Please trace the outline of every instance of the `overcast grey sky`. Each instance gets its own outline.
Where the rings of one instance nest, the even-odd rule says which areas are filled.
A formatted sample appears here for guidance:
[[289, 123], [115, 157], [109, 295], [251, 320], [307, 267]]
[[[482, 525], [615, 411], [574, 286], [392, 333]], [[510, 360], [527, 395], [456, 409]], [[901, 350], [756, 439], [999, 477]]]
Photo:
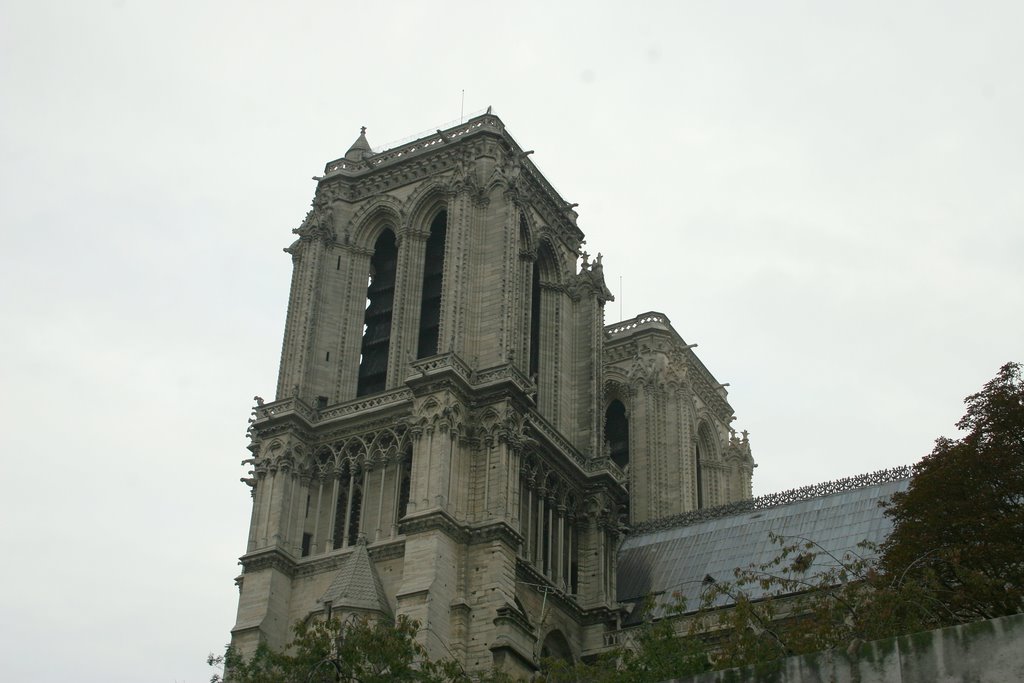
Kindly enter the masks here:
[[[757, 494], [917, 461], [940, 434], [952, 435], [963, 401], [1009, 360], [1023, 360], [1024, 146], [1024, 4], [1017, 2], [654, 2], [432, 3], [74, 2], [0, 0], [0, 217], [4, 249], [0, 278], [3, 494], [0, 498], [0, 678], [10, 681], [205, 681], [204, 657], [227, 643], [238, 596], [232, 582], [245, 542], [250, 500], [240, 478], [251, 397], [273, 396], [290, 275], [289, 245], [326, 161], [343, 155], [363, 124], [376, 147], [459, 118], [463, 89], [466, 113], [492, 106], [550, 181], [578, 210], [590, 253], [603, 252], [606, 276], [624, 316], [662, 310], [729, 391], [739, 427], [751, 430]], [[617, 301], [607, 311], [607, 323], [620, 317]]]

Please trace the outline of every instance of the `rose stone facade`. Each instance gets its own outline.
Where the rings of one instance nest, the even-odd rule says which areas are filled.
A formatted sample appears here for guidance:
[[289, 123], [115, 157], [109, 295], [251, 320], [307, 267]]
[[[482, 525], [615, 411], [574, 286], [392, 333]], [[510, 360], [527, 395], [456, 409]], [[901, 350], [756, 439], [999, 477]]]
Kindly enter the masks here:
[[724, 390], [660, 312], [605, 326], [605, 303], [613, 299], [603, 280], [601, 254], [590, 260], [572, 206], [559, 196], [496, 117], [488, 113], [433, 135], [375, 154], [364, 135], [319, 178], [312, 206], [288, 250], [294, 266], [275, 402], [257, 401], [250, 427], [252, 514], [232, 643], [244, 653], [261, 641], [283, 648], [296, 621], [330, 614], [406, 614], [420, 621], [422, 641], [433, 656], [455, 656], [469, 671], [498, 665], [517, 674], [530, 674], [541, 656], [579, 657], [598, 651], [622, 620], [616, 593], [616, 552], [629, 526], [750, 497], [753, 462], [746, 436], [731, 431], [733, 412]]

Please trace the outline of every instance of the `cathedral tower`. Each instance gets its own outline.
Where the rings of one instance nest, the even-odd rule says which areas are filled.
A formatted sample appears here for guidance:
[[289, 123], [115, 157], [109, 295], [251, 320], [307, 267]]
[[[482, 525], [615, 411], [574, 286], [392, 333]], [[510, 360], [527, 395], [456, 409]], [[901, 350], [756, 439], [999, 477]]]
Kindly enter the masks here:
[[[497, 117], [489, 113], [384, 152], [373, 152], [363, 131], [344, 157], [328, 163], [291, 247], [293, 271], [276, 400], [256, 405], [250, 430], [253, 508], [232, 643], [245, 654], [262, 641], [283, 648], [296, 621], [338, 612], [410, 616], [421, 622], [420, 638], [432, 656], [454, 656], [470, 671], [499, 665], [514, 673], [530, 673], [541, 656], [575, 657], [599, 650], [618, 615], [615, 597], [617, 548], [630, 520], [672, 514], [710, 501], [749, 496], [749, 461], [746, 482], [693, 486], [695, 476], [709, 482], [730, 441], [722, 438], [732, 413], [720, 388], [665, 321], [623, 330], [604, 327], [604, 305], [612, 298], [604, 283], [600, 255], [593, 263], [580, 250], [583, 239], [573, 208], [548, 183]], [[688, 420], [687, 426], [645, 434], [659, 420]], [[688, 465], [706, 439], [704, 468]], [[666, 385], [665, 368], [684, 375]], [[707, 408], [692, 409], [698, 394]], [[749, 460], [749, 448], [732, 439]]]

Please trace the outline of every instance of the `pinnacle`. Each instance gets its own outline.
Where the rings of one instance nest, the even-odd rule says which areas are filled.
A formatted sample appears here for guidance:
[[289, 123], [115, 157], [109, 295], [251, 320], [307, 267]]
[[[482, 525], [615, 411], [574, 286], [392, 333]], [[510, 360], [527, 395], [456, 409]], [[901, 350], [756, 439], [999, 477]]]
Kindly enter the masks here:
[[360, 130], [360, 135], [345, 154], [346, 159], [354, 161], [359, 161], [373, 154], [373, 152], [366, 137], [366, 127], [362, 126]]

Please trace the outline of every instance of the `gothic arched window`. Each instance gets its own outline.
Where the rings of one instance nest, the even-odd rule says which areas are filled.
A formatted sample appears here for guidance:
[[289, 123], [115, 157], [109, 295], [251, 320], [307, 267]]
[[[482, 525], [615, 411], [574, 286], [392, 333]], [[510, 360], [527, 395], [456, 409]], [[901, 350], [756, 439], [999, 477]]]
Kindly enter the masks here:
[[417, 359], [438, 354], [439, 344], [439, 330], [446, 234], [447, 212], [442, 210], [432, 221], [426, 248], [422, 288]]
[[545, 379], [551, 381], [549, 374], [551, 365], [558, 360], [551, 355], [557, 353], [557, 343], [558, 331], [552, 328], [552, 321], [547, 318], [557, 306], [553, 298], [554, 294], [553, 290], [548, 288], [549, 283], [559, 282], [557, 261], [549, 245], [544, 241], [538, 245], [536, 259], [533, 264], [530, 297], [530, 323], [529, 374], [537, 383], [538, 395], [534, 398], [540, 406], [540, 399], [546, 384]]
[[335, 512], [333, 546], [336, 549], [355, 544], [359, 533], [362, 508], [362, 487], [358, 479], [357, 473], [353, 471], [353, 466], [349, 464], [338, 481], [338, 496], [335, 503]]
[[532, 271], [531, 296], [529, 350], [529, 374], [531, 378], [537, 378], [539, 371], [540, 343], [541, 292], [540, 283], [540, 271], [539, 264], [535, 262]]
[[624, 469], [629, 462], [629, 426], [624, 404], [617, 399], [609, 403], [605, 416], [604, 437], [610, 448], [610, 456], [614, 463]]
[[704, 507], [702, 473], [702, 450], [700, 441], [698, 440], [695, 451], [695, 481], [697, 501], [697, 508], [700, 509]]
[[381, 392], [386, 386], [397, 259], [397, 248], [394, 233], [386, 229], [376, 241], [370, 263], [370, 271], [358, 379], [357, 396], [361, 396]]
[[701, 508], [705, 507], [706, 501], [703, 469], [706, 462], [713, 457], [711, 438], [706, 424], [701, 423], [697, 431], [697, 436], [695, 448], [695, 480], [697, 503], [697, 507]]
[[411, 452], [408, 452], [402, 462], [398, 473], [399, 481], [398, 498], [394, 516], [396, 527], [399, 520], [403, 518], [406, 514], [410, 496], [412, 457]]

